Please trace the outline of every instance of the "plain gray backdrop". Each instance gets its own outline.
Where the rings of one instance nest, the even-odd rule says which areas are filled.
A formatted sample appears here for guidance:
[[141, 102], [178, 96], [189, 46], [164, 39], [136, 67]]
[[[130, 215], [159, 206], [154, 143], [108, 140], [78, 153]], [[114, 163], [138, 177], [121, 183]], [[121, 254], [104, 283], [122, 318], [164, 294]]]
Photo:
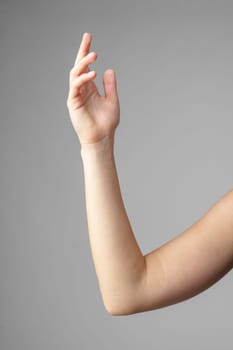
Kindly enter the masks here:
[[232, 349], [233, 337], [232, 333], [233, 289], [232, 272], [226, 275], [212, 287], [191, 299], [162, 309], [126, 316], [111, 316], [104, 308], [90, 251], [85, 210], [84, 180], [79, 141], [72, 127], [66, 105], [69, 71], [72, 67], [78, 50], [83, 32], [91, 32], [93, 36], [92, 50], [97, 52], [98, 60], [92, 66], [97, 72], [96, 83], [103, 94], [102, 78], [104, 70], [111, 67], [116, 71], [121, 109], [121, 120], [115, 136], [115, 156], [123, 198], [137, 240], [144, 255], [179, 234], [194, 223], [223, 195], [232, 189], [233, 169], [233, 68], [233, 1], [198, 1], [56, 0], [2, 0], [0, 4], [0, 124], [1, 185], [0, 190], [0, 350], [152, 349], [207, 350]]

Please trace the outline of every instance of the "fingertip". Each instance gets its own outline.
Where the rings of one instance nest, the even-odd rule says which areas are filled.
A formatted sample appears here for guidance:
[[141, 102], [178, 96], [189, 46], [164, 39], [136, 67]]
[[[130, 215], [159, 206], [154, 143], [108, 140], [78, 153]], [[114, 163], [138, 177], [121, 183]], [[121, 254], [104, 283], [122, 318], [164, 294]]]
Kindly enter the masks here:
[[91, 52], [87, 55], [92, 56], [96, 59], [97, 57], [97, 53], [93, 51]]
[[115, 84], [116, 78], [115, 70], [111, 68], [108, 68], [105, 72], [105, 80], [110, 83], [110, 82], [112, 83], [114, 82]]
[[106, 72], [111, 74], [115, 74], [115, 73], [114, 69], [110, 68], [109, 67], [106, 71]]
[[84, 32], [82, 38], [84, 39], [90, 37], [88, 38], [92, 38], [92, 36], [90, 32]]
[[106, 78], [110, 78], [110, 79], [114, 77], [115, 75], [115, 73], [113, 69], [109, 68], [105, 70], [104, 74]]
[[96, 76], [97, 75], [96, 71], [92, 70], [93, 71], [89, 71], [87, 74], [90, 76]]

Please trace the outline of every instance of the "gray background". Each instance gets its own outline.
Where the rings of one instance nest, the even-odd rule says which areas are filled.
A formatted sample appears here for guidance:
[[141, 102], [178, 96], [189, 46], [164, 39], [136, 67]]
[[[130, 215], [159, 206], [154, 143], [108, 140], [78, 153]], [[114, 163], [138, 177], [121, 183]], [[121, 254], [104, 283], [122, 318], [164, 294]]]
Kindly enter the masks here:
[[90, 252], [86, 220], [83, 171], [80, 153], [80, 144], [71, 124], [66, 106], [69, 71], [73, 66], [83, 31], [91, 32], [93, 36], [92, 50], [98, 52], [98, 61], [92, 65], [97, 71], [96, 83], [102, 93], [102, 76], [105, 69], [112, 68], [116, 70], [121, 108], [121, 121], [116, 133], [115, 155], [122, 192], [128, 214], [138, 242], [144, 254], [176, 236], [196, 221], [225, 193], [232, 189], [233, 69], [233, 1], [106, 1], [5, 0], [0, 3], [0, 93], [1, 103], [0, 148], [1, 157], [0, 216], [1, 227], [0, 244], [0, 350], [121, 349], [232, 349], [233, 280], [230, 272], [209, 289], [186, 301], [158, 310], [126, 316], [111, 317], [104, 309]]

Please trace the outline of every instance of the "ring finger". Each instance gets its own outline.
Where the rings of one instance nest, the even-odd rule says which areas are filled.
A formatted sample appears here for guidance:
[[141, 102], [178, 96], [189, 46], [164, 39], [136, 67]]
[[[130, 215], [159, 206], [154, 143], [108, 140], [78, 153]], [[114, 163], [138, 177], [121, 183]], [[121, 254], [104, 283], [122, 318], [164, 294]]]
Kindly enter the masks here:
[[97, 57], [97, 55], [95, 52], [91, 52], [80, 61], [78, 65], [74, 66], [71, 71], [71, 79], [74, 77], [76, 77], [83, 73], [86, 73], [90, 71], [88, 65], [95, 61]]

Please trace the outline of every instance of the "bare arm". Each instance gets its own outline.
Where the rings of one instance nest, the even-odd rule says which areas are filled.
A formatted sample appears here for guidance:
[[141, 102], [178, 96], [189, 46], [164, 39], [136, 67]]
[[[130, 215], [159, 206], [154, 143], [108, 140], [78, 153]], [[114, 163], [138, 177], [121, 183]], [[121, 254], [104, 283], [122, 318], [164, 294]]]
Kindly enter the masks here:
[[[196, 222], [190, 227], [173, 239], [145, 256], [146, 266], [146, 286], [143, 290], [143, 298], [144, 302], [140, 306], [144, 311], [171, 305], [192, 297], [207, 289], [225, 275], [233, 266], [233, 189], [225, 194]], [[160, 283], [158, 289], [158, 281], [156, 276], [160, 275], [160, 270], [163, 271]]]
[[85, 184], [86, 204], [90, 243], [95, 266], [100, 288], [105, 306], [109, 313], [114, 314], [123, 314], [132, 312], [132, 306], [136, 306], [143, 296], [141, 290], [145, 276], [145, 260], [136, 241], [128, 219], [121, 195], [117, 172], [114, 159], [113, 146], [113, 139], [106, 138], [97, 148], [83, 147], [81, 151], [83, 161]]
[[117, 94], [115, 73], [111, 70], [106, 71], [103, 79], [105, 95], [100, 96], [94, 82], [95, 72], [89, 72], [88, 64], [92, 63], [97, 57], [94, 53], [88, 55], [91, 41], [91, 35], [87, 34], [83, 38], [75, 64], [70, 74], [70, 89], [67, 104], [73, 125], [81, 143], [81, 154], [83, 162], [88, 227], [91, 250], [104, 305], [111, 315], [122, 315], [151, 310], [173, 304], [191, 297], [207, 288], [232, 268], [233, 256], [233, 191], [229, 192], [221, 199], [197, 222], [174, 239], [144, 256], [141, 252], [131, 228], [121, 195], [114, 157], [114, 133], [119, 121], [119, 103]]
[[106, 309], [113, 315], [124, 315], [156, 309], [180, 302], [202, 292], [220, 279], [233, 267], [233, 191], [228, 192], [213, 205], [198, 221], [175, 238], [149, 253], [143, 256], [137, 244], [126, 213], [121, 195], [114, 159], [112, 142], [106, 141], [97, 149], [82, 149], [82, 156], [84, 168], [87, 211], [90, 242], [94, 261], [101, 292]]
[[119, 123], [120, 112], [115, 73], [112, 69], [105, 71], [103, 79], [104, 97], [100, 95], [93, 80], [96, 75], [96, 71], [90, 71], [88, 65], [96, 60], [97, 56], [95, 52], [89, 53], [92, 36], [87, 32], [83, 37], [74, 66], [70, 72], [70, 86], [67, 104], [73, 126], [80, 140], [84, 170], [87, 214], [90, 243], [95, 267], [104, 303], [107, 310], [112, 314], [126, 311], [131, 303], [135, 303], [136, 293], [135, 288], [139, 286], [138, 279], [143, 275], [142, 271], [145, 267], [144, 258], [138, 246], [130, 226], [120, 193], [120, 188], [117, 177], [113, 151], [115, 130]]

